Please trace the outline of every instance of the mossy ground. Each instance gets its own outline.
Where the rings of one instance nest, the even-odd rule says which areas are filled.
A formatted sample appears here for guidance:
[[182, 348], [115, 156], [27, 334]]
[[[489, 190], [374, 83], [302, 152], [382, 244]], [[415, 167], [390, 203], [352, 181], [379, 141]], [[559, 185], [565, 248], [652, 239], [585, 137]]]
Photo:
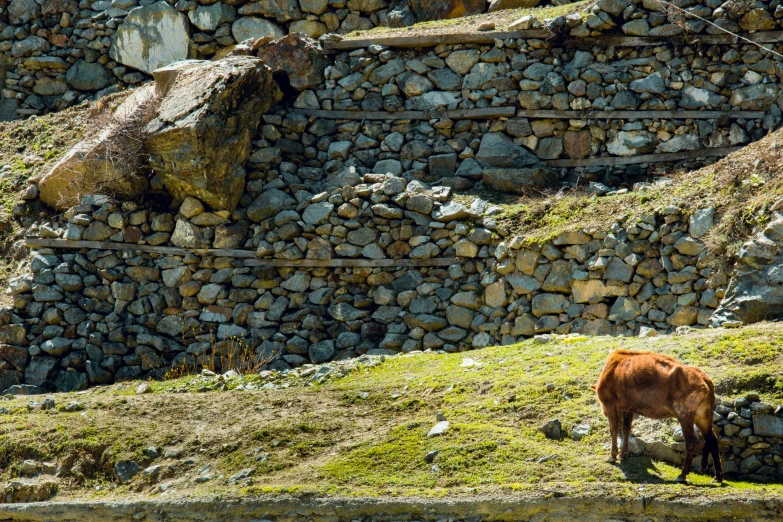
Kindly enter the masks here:
[[[663, 185], [652, 185], [647, 189], [600, 197], [586, 194], [582, 188], [556, 192], [552, 191], [532, 196], [516, 196], [482, 189], [464, 192], [456, 197], [468, 206], [474, 199], [479, 197], [501, 207], [502, 211], [496, 218], [513, 234], [519, 234], [533, 242], [541, 243], [549, 240], [558, 233], [576, 228], [593, 228], [607, 230], [615, 222], [633, 223], [641, 216], [661, 211], [666, 206], [673, 205], [683, 210], [686, 219], [696, 209], [715, 207], [715, 225], [702, 240], [716, 259], [729, 262], [746, 240], [760, 227], [771, 219], [773, 210], [783, 211], [783, 179], [779, 174], [783, 164], [783, 158], [776, 151], [783, 136], [783, 130], [779, 130], [713, 164], [692, 172], [674, 172], [669, 175], [670, 183]], [[655, 181], [651, 177], [643, 181]]]
[[586, 12], [588, 8], [595, 4], [595, 0], [580, 0], [580, 1], [560, 6], [547, 5], [541, 7], [510, 9], [451, 19], [419, 22], [411, 26], [400, 28], [378, 27], [364, 31], [356, 31], [345, 35], [346, 39], [377, 37], [399, 37], [439, 35], [476, 32], [483, 23], [491, 22], [495, 24], [495, 30], [500, 31], [508, 30], [509, 25], [524, 16], [530, 15], [542, 21], [577, 12]]
[[[94, 129], [97, 122], [105, 120], [105, 115], [125, 99], [127, 93], [117, 93], [92, 104], [84, 103], [61, 112], [9, 122], [0, 122], [0, 288], [6, 288], [9, 279], [17, 275], [20, 259], [13, 245], [23, 237], [23, 231], [28, 222], [48, 219], [53, 211], [36, 201], [20, 209], [21, 197], [28, 185], [28, 180], [44, 176], [51, 168], [70, 148], [81, 140], [90, 129]], [[6, 293], [1, 293], [0, 304], [8, 304]]]
[[[162, 464], [161, 482], [174, 484], [165, 495], [249, 495], [282, 492], [319, 495], [430, 496], [521, 493], [545, 490], [559, 495], [599, 493], [631, 497], [640, 491], [659, 496], [750, 495], [783, 496], [783, 488], [728, 480], [724, 486], [711, 485], [709, 476], [692, 474], [693, 488], [672, 483], [679, 469], [635, 455], [620, 466], [607, 464], [608, 428], [591, 388], [608, 353], [617, 348], [659, 351], [705, 368], [724, 397], [739, 396], [753, 390], [772, 403], [783, 403], [783, 325], [767, 323], [736, 330], [707, 330], [649, 339], [562, 337], [549, 344], [524, 343], [450, 355], [428, 353], [389, 358], [380, 366], [363, 368], [329, 384], [299, 387], [291, 380], [287, 389], [171, 393], [175, 389], [203, 388], [203, 378], [193, 377], [153, 384], [153, 394], [135, 395], [136, 383], [113, 385], [75, 394], [54, 395], [58, 408], [48, 411], [27, 411], [28, 397], [0, 401], [10, 414], [0, 416], [0, 481], [19, 476], [23, 459], [56, 462], [77, 472], [65, 475], [58, 498], [112, 498], [157, 495], [160, 489], [138, 477], [129, 484], [119, 485], [110, 473], [117, 461], [130, 458], [142, 465]], [[593, 432], [583, 440], [548, 440], [536, 429], [550, 419], [559, 418], [567, 435], [576, 424], [590, 423]], [[649, 441], [669, 438], [676, 422], [638, 420], [633, 431]], [[426, 438], [440, 412], [452, 423], [445, 436]], [[252, 485], [228, 485], [227, 478], [244, 468], [254, 469]], [[153, 460], [143, 454], [145, 447], [179, 450], [178, 456]], [[62, 406], [74, 400], [84, 403], [85, 411], [65, 413]], [[214, 478], [199, 485], [194, 480], [207, 464]], [[424, 461], [426, 452], [440, 451], [432, 464]], [[261, 381], [256, 376], [242, 378], [230, 385]]]

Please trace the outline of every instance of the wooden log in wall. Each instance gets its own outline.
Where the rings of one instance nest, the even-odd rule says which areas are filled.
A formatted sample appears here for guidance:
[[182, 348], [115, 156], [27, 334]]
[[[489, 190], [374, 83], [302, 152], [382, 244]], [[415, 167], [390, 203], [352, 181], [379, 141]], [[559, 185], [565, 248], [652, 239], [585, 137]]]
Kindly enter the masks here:
[[622, 110], [610, 111], [588, 110], [565, 111], [551, 110], [519, 110], [516, 116], [534, 119], [664, 119], [716, 119], [725, 115], [732, 119], [763, 119], [765, 115], [764, 111], [728, 111], [706, 110]]
[[334, 110], [288, 109], [291, 112], [317, 118], [332, 119], [359, 120], [425, 120], [446, 118], [451, 119], [490, 119], [502, 117], [514, 117], [516, 113], [516, 107], [494, 107], [492, 108], [468, 109], [394, 112], [384, 111], [358, 111]]
[[626, 157], [615, 156], [578, 159], [572, 159], [550, 160], [546, 162], [549, 167], [580, 167], [591, 166], [624, 165], [646, 163], [662, 163], [679, 161], [696, 158], [724, 156], [742, 148], [743, 147], [728, 147], [724, 148], [718, 148], [704, 149], [671, 153], [649, 154]]
[[307, 259], [293, 260], [256, 258], [256, 251], [232, 249], [195, 249], [112, 242], [35, 238], [26, 238], [26, 245], [31, 248], [74, 249], [91, 249], [140, 252], [181, 256], [189, 255], [223, 257], [245, 259], [244, 265], [251, 267], [327, 268], [344, 267], [390, 268], [450, 266], [461, 261], [457, 258], [403, 259], [331, 259], [323, 260]]
[[425, 120], [446, 118], [451, 119], [480, 119], [509, 118], [515, 116], [534, 119], [680, 119], [716, 119], [724, 115], [732, 119], [763, 119], [765, 115], [764, 111], [676, 110], [617, 110], [613, 111], [589, 110], [517, 110], [513, 107], [494, 107], [490, 108], [449, 110], [391, 112], [387, 111], [357, 111], [333, 110], [288, 109], [294, 113], [319, 118], [340, 120]]

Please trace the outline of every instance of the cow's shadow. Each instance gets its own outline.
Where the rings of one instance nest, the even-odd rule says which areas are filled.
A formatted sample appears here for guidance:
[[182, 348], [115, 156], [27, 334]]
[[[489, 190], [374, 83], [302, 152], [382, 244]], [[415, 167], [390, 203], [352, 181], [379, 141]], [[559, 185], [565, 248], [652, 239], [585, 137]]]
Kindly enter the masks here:
[[[649, 455], [631, 455], [623, 461], [618, 461], [616, 465], [627, 480], [633, 483], [644, 484], [679, 484], [674, 480], [669, 480], [662, 478], [661, 473], [660, 464], [652, 460]], [[686, 486], [692, 487], [715, 488], [725, 486], [725, 484], [695, 484], [689, 480]], [[691, 474], [697, 473], [692, 470]]]

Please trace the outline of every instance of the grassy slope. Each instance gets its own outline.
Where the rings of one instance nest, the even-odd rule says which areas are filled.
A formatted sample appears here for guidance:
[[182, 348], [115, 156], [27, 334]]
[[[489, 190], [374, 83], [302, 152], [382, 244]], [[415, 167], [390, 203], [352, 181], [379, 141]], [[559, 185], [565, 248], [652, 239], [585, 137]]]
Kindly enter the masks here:
[[[62, 112], [10, 122], [0, 123], [0, 168], [6, 168], [0, 176], [0, 288], [6, 288], [9, 279], [15, 276], [18, 269], [18, 260], [12, 251], [14, 242], [22, 237], [24, 225], [14, 218], [14, 210], [21, 201], [21, 197], [27, 186], [27, 179], [43, 176], [69, 148], [82, 139], [86, 128], [88, 116], [94, 109], [85, 103]], [[34, 205], [26, 210], [26, 215], [35, 218], [45, 217], [49, 211], [40, 205]], [[4, 300], [8, 299], [4, 292], [0, 298], [0, 304], [7, 304]]]
[[711, 165], [692, 172], [672, 174], [670, 185], [612, 196], [599, 197], [586, 195], [581, 190], [533, 197], [523, 197], [486, 191], [463, 194], [457, 197], [468, 204], [477, 196], [502, 207], [499, 220], [511, 231], [537, 242], [547, 240], [558, 233], [576, 226], [605, 228], [623, 216], [631, 222], [643, 215], [657, 211], [672, 204], [684, 209], [686, 214], [695, 210], [712, 206], [716, 207], [715, 226], [703, 240], [715, 255], [728, 258], [735, 254], [743, 242], [752, 235], [754, 229], [770, 220], [772, 210], [783, 211], [783, 179], [779, 174], [783, 166], [783, 158], [777, 151], [783, 136], [783, 130], [778, 130]]
[[[289, 379], [288, 389], [194, 393], [211, 382], [197, 376], [153, 385], [154, 394], [135, 396], [133, 383], [93, 389], [80, 394], [56, 395], [57, 410], [28, 412], [26, 398], [0, 401], [11, 413], [0, 418], [0, 481], [18, 476], [23, 458], [80, 465], [84, 477], [64, 477], [59, 499], [135, 497], [159, 492], [138, 477], [129, 485], [119, 486], [109, 476], [114, 463], [127, 457], [149, 465], [142, 452], [148, 446], [180, 449], [179, 457], [154, 461], [164, 466], [162, 482], [171, 481], [175, 488], [166, 495], [241, 495], [282, 492], [348, 495], [442, 495], [523, 493], [543, 489], [568, 494], [595, 493], [633, 496], [638, 489], [663, 497], [738, 494], [783, 496], [782, 488], [729, 481], [725, 487], [709, 486], [709, 477], [693, 475], [692, 482], [705, 487], [685, 488], [671, 483], [679, 470], [638, 455], [621, 466], [606, 464], [608, 429], [590, 386], [596, 378], [607, 353], [615, 348], [650, 349], [671, 354], [705, 368], [725, 396], [736, 396], [753, 389], [772, 402], [783, 401], [783, 325], [762, 324], [738, 330], [704, 330], [681, 336], [641, 339], [566, 337], [546, 345], [526, 343], [453, 355], [422, 354], [392, 358], [377, 367], [362, 369], [329, 384], [303, 388], [304, 379]], [[578, 423], [591, 423], [594, 432], [583, 441], [545, 439], [535, 428], [557, 416], [568, 433]], [[675, 423], [643, 420], [636, 422], [634, 432], [650, 441], [670, 436]], [[252, 487], [227, 486], [226, 478], [246, 467], [255, 470]], [[444, 437], [426, 438], [440, 411], [453, 423]], [[197, 471], [208, 464], [215, 477], [204, 485], [193, 484]], [[85, 412], [65, 413], [60, 409], [71, 399], [85, 403]], [[424, 461], [425, 453], [438, 449], [437, 471]], [[466, 355], [480, 365], [462, 366]]]
[[400, 28], [378, 27], [364, 31], [356, 31], [343, 36], [347, 39], [358, 38], [438, 35], [476, 32], [481, 24], [488, 22], [493, 22], [497, 31], [508, 30], [509, 25], [524, 16], [530, 15], [542, 21], [577, 12], [586, 12], [588, 8], [595, 4], [595, 0], [581, 0], [576, 2], [559, 6], [550, 5], [542, 7], [510, 9], [451, 19], [420, 22], [411, 26]]

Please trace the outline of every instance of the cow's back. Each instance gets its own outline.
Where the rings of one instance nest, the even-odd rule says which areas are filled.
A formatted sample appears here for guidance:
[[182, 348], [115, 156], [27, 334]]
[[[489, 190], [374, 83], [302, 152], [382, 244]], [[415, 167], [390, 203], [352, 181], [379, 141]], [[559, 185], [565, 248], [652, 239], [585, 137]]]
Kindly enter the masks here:
[[710, 381], [699, 368], [684, 365], [672, 357], [651, 352], [636, 352], [619, 350], [610, 354], [595, 388], [599, 398], [604, 405], [611, 405], [622, 411], [629, 411], [652, 418], [663, 418], [676, 417], [681, 406], [688, 402], [693, 391], [701, 395], [711, 387], [706, 383]]

